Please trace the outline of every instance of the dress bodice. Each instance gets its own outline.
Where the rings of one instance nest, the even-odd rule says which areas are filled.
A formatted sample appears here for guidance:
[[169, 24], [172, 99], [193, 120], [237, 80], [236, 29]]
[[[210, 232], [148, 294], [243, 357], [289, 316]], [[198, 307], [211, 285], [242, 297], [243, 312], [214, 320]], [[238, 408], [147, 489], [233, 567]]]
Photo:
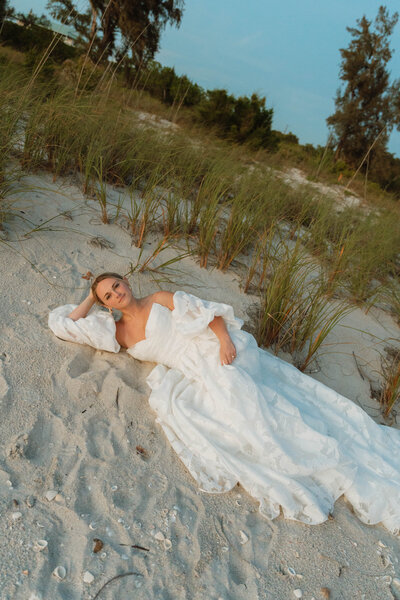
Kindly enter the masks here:
[[160, 363], [168, 367], [174, 367], [179, 363], [181, 356], [184, 352], [190, 341], [180, 333], [173, 318], [172, 313], [168, 308], [157, 303], [153, 303], [148, 318], [145, 329], [145, 339], [138, 342], [126, 350], [130, 355], [136, 359]]

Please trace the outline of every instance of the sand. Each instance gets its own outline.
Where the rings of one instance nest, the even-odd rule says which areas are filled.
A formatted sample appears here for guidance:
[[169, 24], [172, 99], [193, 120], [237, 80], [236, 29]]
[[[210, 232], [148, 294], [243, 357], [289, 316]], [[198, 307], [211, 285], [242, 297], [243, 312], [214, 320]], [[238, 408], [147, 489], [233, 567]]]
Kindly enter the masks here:
[[[400, 598], [400, 539], [381, 527], [361, 524], [343, 498], [336, 503], [333, 518], [318, 526], [309, 526], [279, 518], [270, 523], [258, 513], [257, 504], [240, 486], [228, 493], [217, 495], [203, 494], [170, 447], [147, 402], [149, 391], [145, 379], [154, 364], [137, 362], [124, 352], [115, 355], [56, 339], [47, 326], [48, 311], [59, 305], [83, 300], [89, 284], [81, 275], [109, 270], [124, 272], [139, 258], [121, 215], [110, 226], [101, 223], [97, 204], [84, 198], [74, 179], [53, 182], [49, 174], [25, 176], [19, 196], [19, 217], [7, 225], [8, 246], [0, 243], [0, 261], [2, 278], [0, 370], [1, 440], [0, 485], [0, 600], [92, 600], [105, 583], [117, 575], [127, 575], [111, 581], [99, 594], [98, 599], [139, 600], [287, 600], [301, 596], [306, 600], [382, 600]], [[360, 404], [378, 422], [385, 423], [378, 404], [370, 396], [370, 380], [378, 379], [379, 357], [388, 338], [399, 338], [399, 329], [389, 314], [375, 308], [367, 313], [358, 308], [333, 331], [317, 362], [310, 365], [311, 375]], [[172, 290], [183, 289], [202, 297], [233, 304], [236, 314], [250, 325], [249, 310], [258, 298], [241, 293], [239, 271], [201, 270], [193, 257], [178, 263], [161, 287]], [[159, 289], [148, 273], [130, 279], [139, 296]], [[144, 246], [142, 258], [156, 246], [157, 233]], [[51, 574], [58, 566], [66, 570], [62, 580]], [[168, 249], [164, 257], [178, 255], [183, 249]], [[34, 223], [43, 229], [23, 237]], [[109, 191], [117, 199], [119, 190]]]

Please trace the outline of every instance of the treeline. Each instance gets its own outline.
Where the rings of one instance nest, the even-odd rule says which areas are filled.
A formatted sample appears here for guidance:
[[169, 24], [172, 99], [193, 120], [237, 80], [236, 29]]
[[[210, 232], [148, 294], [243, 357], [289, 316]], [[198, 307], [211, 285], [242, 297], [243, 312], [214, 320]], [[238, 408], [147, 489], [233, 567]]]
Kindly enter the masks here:
[[[1, 43], [11, 46], [15, 49], [28, 54], [26, 62], [30, 64], [36, 60], [40, 60], [46, 50], [50, 45], [54, 36], [54, 32], [36, 23], [31, 23], [27, 26], [19, 25], [9, 20], [5, 20], [2, 24], [0, 38]], [[48, 60], [49, 63], [60, 63], [65, 60], [75, 58], [78, 54], [77, 49], [61, 42], [54, 46]]]
[[128, 72], [128, 80], [141, 89], [145, 90], [161, 101], [178, 109], [182, 106], [193, 108], [194, 119], [213, 129], [220, 136], [238, 144], [247, 143], [256, 148], [266, 148], [270, 150], [276, 150], [278, 145], [278, 137], [272, 130], [273, 109], [266, 108], [266, 99], [257, 95], [236, 97], [223, 89], [205, 90], [197, 84], [190, 81], [185, 75], [179, 77], [173, 68], [165, 67], [153, 60], [146, 69], [141, 69], [139, 73], [133, 70]]

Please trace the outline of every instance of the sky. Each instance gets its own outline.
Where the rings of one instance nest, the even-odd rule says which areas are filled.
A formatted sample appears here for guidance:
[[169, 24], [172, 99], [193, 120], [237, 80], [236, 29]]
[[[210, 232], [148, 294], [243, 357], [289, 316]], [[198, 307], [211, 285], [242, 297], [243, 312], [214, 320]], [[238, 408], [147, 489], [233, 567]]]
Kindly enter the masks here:
[[[292, 132], [299, 137], [300, 142], [325, 145], [328, 135], [326, 118], [334, 112], [334, 97], [340, 84], [339, 71], [341, 58], [339, 49], [347, 47], [351, 38], [345, 27], [356, 27], [356, 21], [364, 15], [370, 20], [374, 19], [382, 2], [371, 0], [269, 0], [185, 0], [183, 19], [179, 29], [167, 27], [161, 38], [161, 49], [155, 58], [163, 65], [173, 67], [179, 75], [185, 75], [206, 89], [223, 88], [235, 95], [251, 95], [254, 91], [266, 98], [266, 106], [274, 109], [273, 128], [285, 132]], [[400, 78], [400, 24], [396, 24], [391, 45], [395, 52], [390, 65], [392, 78]], [[20, 12], [28, 12], [32, 7], [36, 14], [46, 13], [46, 0], [10, 0], [10, 5]], [[394, 131], [390, 137], [389, 150], [400, 157], [400, 132]], [[400, 9], [399, 0], [389, 0], [384, 3], [391, 14]], [[86, 6], [85, 0], [77, 0], [80, 7]]]

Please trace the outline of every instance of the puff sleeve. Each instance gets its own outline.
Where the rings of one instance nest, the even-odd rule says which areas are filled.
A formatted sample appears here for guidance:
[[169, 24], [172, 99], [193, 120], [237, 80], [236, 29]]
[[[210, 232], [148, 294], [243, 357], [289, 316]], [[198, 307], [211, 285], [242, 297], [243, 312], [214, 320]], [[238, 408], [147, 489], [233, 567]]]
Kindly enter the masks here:
[[229, 331], [241, 329], [243, 321], [235, 316], [232, 306], [227, 304], [203, 300], [191, 294], [181, 291], [177, 291], [174, 295], [174, 308], [172, 315], [179, 330], [182, 334], [188, 337], [192, 337], [197, 335], [206, 329], [211, 321], [217, 316], [223, 317]]
[[105, 312], [95, 308], [90, 311], [86, 317], [79, 319], [75, 321], [67, 317], [77, 305], [72, 304], [68, 304], [56, 308], [50, 312], [48, 320], [49, 327], [56, 336], [64, 340], [82, 344], [86, 344], [100, 350], [104, 350], [116, 353], [121, 349], [116, 339], [116, 325], [113, 317]]

